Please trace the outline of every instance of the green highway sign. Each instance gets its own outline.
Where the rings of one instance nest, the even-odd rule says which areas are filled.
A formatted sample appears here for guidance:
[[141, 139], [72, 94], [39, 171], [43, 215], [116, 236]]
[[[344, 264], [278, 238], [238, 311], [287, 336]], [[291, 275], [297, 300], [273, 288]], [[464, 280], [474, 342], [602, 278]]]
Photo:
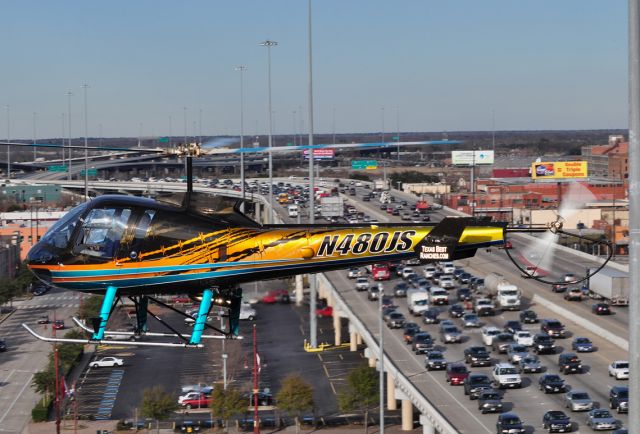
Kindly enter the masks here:
[[169, 142], [169, 138], [167, 137], [161, 137], [158, 139], [159, 143], [167, 143]]
[[393, 135], [392, 140], [398, 140], [401, 138], [398, 136], [394, 136]]
[[[88, 176], [97, 176], [97, 169], [88, 169]], [[84, 176], [85, 174], [84, 168], [79, 175]]]
[[65, 165], [61, 165], [57, 166], [48, 166], [48, 171], [55, 172], [66, 172], [67, 170], [67, 166]]
[[377, 169], [378, 165], [377, 161], [375, 160], [352, 160], [352, 170], [374, 169]]

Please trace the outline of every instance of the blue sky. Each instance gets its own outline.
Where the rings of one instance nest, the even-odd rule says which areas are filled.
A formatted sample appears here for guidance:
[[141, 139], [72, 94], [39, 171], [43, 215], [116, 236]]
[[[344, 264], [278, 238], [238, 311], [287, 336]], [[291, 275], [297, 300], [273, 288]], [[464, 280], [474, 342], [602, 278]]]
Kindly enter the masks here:
[[[396, 130], [411, 131], [491, 130], [494, 110], [496, 130], [627, 128], [627, 2], [622, 0], [455, 0], [313, 0], [315, 131], [328, 133], [339, 132], [382, 131]], [[307, 127], [307, 2], [303, 0], [148, 0], [99, 2], [82, 0], [3, 0], [0, 4], [3, 28], [0, 40], [0, 138], [7, 138], [7, 104], [12, 138], [32, 138], [34, 111], [39, 137], [61, 136], [62, 113], [67, 113], [67, 91], [72, 91], [72, 136], [83, 136], [83, 83], [88, 83], [89, 136], [108, 136], [169, 135], [169, 118], [173, 135], [183, 136], [185, 107], [188, 135], [199, 134], [201, 122], [203, 134], [239, 134], [240, 77], [234, 66], [247, 65], [245, 76], [245, 134], [267, 133], [267, 49], [258, 43], [268, 38], [280, 44], [272, 49], [272, 92], [275, 134], [287, 133]]]

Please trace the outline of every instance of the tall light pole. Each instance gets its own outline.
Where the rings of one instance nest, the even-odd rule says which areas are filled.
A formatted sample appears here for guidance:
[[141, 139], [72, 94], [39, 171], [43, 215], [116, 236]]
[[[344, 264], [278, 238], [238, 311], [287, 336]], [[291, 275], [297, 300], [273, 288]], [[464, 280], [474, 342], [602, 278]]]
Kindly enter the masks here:
[[67, 132], [68, 136], [68, 147], [69, 145], [68, 154], [69, 159], [68, 174], [68, 180], [71, 180], [72, 174], [71, 176], [72, 170], [72, 157], [73, 153], [71, 147], [72, 142], [71, 141], [71, 98], [74, 94], [70, 91], [68, 91], [64, 94], [67, 96], [68, 102], [67, 120], [68, 124]]
[[84, 183], [85, 201], [89, 201], [88, 188], [88, 121], [87, 98], [87, 90], [89, 86], [86, 83], [81, 86], [83, 88], [84, 108], [84, 158]]
[[385, 109], [383, 106], [381, 109], [381, 128], [382, 126], [381, 135], [381, 142], [384, 143], [385, 139]]
[[399, 107], [396, 107], [396, 140], [398, 144], [397, 149], [397, 157], [398, 163], [400, 160], [400, 144], [399, 146], [400, 138], [399, 118]]
[[[10, 140], [10, 105], [6, 105], [5, 107], [6, 111], [7, 133], [7, 141], [9, 144]], [[7, 144], [7, 179], [11, 179], [10, 164], [10, 152], [11, 146]]]
[[[278, 45], [277, 41], [265, 40], [259, 44], [266, 47], [267, 47], [268, 61], [268, 122], [269, 126], [268, 147], [272, 148], [272, 134], [273, 130], [272, 115], [272, 103], [271, 80], [271, 48]], [[268, 157], [269, 185], [269, 192], [270, 214], [269, 222], [273, 225], [274, 221], [273, 187], [273, 161], [271, 149], [270, 149]]]
[[244, 207], [245, 195], [245, 174], [244, 151], [244, 73], [247, 69], [247, 67], [243, 65], [239, 65], [234, 70], [239, 71], [240, 79], [240, 164], [241, 186], [241, 190], [243, 202], [242, 206]]
[[383, 295], [383, 289], [380, 284], [378, 293], [379, 337], [379, 420], [379, 430], [380, 434], [384, 434], [384, 364], [383, 333], [384, 329], [383, 324], [383, 307], [382, 303]]
[[37, 156], [36, 149], [37, 140], [36, 135], [37, 137], [36, 120], [36, 116], [37, 116], [36, 112], [33, 112], [33, 145], [34, 161], [35, 163]]
[[65, 114], [63, 111], [61, 115], [62, 126], [61, 133], [62, 133], [61, 138], [62, 146], [61, 151], [62, 149], [62, 164], [64, 167], [65, 163], [65, 141], [66, 131]]

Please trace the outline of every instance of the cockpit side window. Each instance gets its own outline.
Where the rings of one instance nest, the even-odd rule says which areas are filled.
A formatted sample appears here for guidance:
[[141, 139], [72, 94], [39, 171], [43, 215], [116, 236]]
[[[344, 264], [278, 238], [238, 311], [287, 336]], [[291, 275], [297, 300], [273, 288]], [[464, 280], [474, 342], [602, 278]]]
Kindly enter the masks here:
[[108, 258], [113, 258], [118, 248], [121, 239], [131, 215], [131, 210], [124, 208], [94, 208], [89, 213], [85, 219], [82, 228], [82, 232], [79, 241], [81, 249], [80, 253], [95, 257]]
[[72, 209], [50, 228], [41, 241], [56, 248], [62, 249], [67, 248], [72, 235], [79, 222], [80, 217], [86, 208], [86, 204], [81, 205]]

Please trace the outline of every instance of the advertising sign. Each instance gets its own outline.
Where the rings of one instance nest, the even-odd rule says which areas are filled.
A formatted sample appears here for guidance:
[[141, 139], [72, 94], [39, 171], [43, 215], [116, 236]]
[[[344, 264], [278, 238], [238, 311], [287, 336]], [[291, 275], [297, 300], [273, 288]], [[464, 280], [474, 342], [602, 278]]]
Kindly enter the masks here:
[[587, 161], [565, 161], [563, 162], [536, 162], [532, 163], [531, 173], [532, 179], [553, 179], [576, 178], [586, 178], [588, 175]]
[[462, 165], [466, 166], [479, 165], [486, 165], [494, 163], [494, 151], [490, 150], [477, 150], [473, 151], [452, 151], [452, 165]]
[[[313, 152], [314, 160], [318, 159], [322, 159], [327, 160], [336, 158], [335, 157], [335, 150], [333, 149], [314, 149]], [[309, 150], [307, 149], [303, 151], [305, 159], [308, 159], [308, 154]]]

